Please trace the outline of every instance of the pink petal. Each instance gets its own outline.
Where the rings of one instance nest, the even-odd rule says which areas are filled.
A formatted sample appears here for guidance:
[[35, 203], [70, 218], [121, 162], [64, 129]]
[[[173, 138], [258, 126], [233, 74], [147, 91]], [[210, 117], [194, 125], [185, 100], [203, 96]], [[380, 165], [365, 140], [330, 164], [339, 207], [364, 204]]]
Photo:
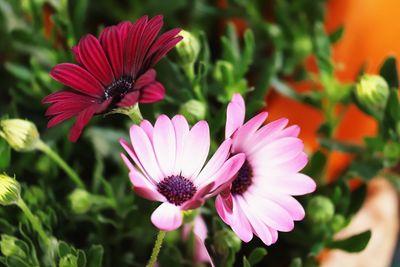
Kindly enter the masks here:
[[134, 170], [129, 173], [130, 182], [131, 181], [134, 186], [134, 191], [140, 196], [144, 198], [149, 200], [156, 201], [165, 202], [166, 200], [164, 196], [159, 193], [156, 189], [156, 186], [149, 182], [141, 173], [136, 170]]
[[136, 125], [133, 125], [130, 130], [130, 135], [132, 146], [138, 158], [146, 173], [154, 180], [158, 182], [162, 180], [164, 177], [160, 169], [154, 153], [153, 147], [149, 139], [143, 129]]
[[179, 173], [181, 170], [182, 163], [184, 154], [183, 155], [184, 143], [185, 139], [189, 132], [189, 127], [188, 123], [184, 117], [185, 116], [179, 115], [177, 115], [172, 118], [172, 123], [174, 127], [175, 131], [176, 145], [176, 157], [174, 169], [174, 173]]
[[238, 203], [240, 203], [241, 208], [246, 211], [246, 216], [248, 219], [254, 232], [266, 245], [270, 245], [273, 243], [272, 240], [272, 236], [270, 232], [268, 227], [263, 223], [249, 206], [249, 205], [244, 198], [240, 197], [237, 198]]
[[208, 233], [207, 227], [204, 221], [201, 216], [197, 216], [194, 222], [194, 228], [193, 230], [195, 238], [195, 246], [194, 250], [195, 254], [195, 260], [199, 262], [208, 262], [213, 266], [214, 266], [213, 262], [209, 253], [204, 243], [207, 237], [207, 233]]
[[110, 63], [113, 70], [114, 75], [117, 79], [123, 75], [123, 52], [124, 54], [123, 46], [121, 42], [121, 39], [119, 35], [118, 29], [115, 25], [110, 27], [106, 27], [103, 31], [100, 38], [102, 46], [108, 58]]
[[154, 129], [152, 124], [147, 120], [143, 120], [140, 124], [140, 126], [144, 131], [147, 135], [150, 141], [153, 143], [153, 133]]
[[105, 87], [109, 85], [114, 81], [114, 76], [111, 68], [104, 51], [99, 42], [93, 35], [89, 34], [81, 38], [79, 45], [80, 56], [83, 64], [87, 70], [91, 72]]
[[100, 97], [104, 95], [104, 90], [102, 85], [87, 71], [83, 68], [77, 65], [69, 63], [62, 63], [55, 66], [51, 71], [50, 76], [57, 81], [67, 86], [87, 95], [95, 97]]
[[200, 188], [198, 188], [198, 190], [194, 196], [189, 200], [185, 202], [181, 205], [181, 209], [184, 210], [194, 209], [198, 208], [205, 203], [205, 195], [207, 195], [214, 186], [214, 182], [210, 182], [210, 183]]
[[294, 224], [293, 220], [287, 211], [280, 206], [274, 202], [267, 199], [254, 194], [251, 194], [248, 189], [243, 196], [246, 200], [249, 205], [248, 206], [253, 210], [253, 214], [257, 214], [260, 220], [261, 220], [268, 226], [279, 231], [287, 232], [292, 230], [294, 228]]
[[[130, 160], [122, 153], [120, 153], [120, 155], [123, 161], [128, 168], [131, 173], [133, 170], [137, 170], [136, 169]], [[123, 140], [124, 141], [126, 140], [121, 139], [120, 142]]]
[[174, 205], [167, 202], [165, 202], [162, 204], [152, 213], [151, 218], [152, 223], [159, 229], [163, 231], [171, 231], [175, 230], [181, 226], [183, 219], [182, 214], [180, 208]]
[[142, 103], [152, 103], [160, 101], [165, 98], [165, 90], [164, 86], [160, 83], [159, 82], [155, 82], [151, 84], [150, 84], [142, 89], [141, 88], [141, 92], [139, 102]]
[[153, 144], [158, 163], [165, 177], [172, 175], [175, 162], [176, 145], [175, 132], [173, 125], [170, 119], [165, 115], [160, 115], [157, 120], [154, 127]]
[[241, 95], [239, 94], [234, 94], [231, 101], [228, 105], [227, 110], [227, 115], [225, 131], [225, 138], [229, 138], [237, 129], [243, 125], [245, 117], [245, 106], [244, 101]]
[[224, 202], [225, 202], [221, 196], [222, 195], [218, 195], [215, 200], [215, 207], [217, 212], [220, 217], [226, 224], [230, 225], [232, 214], [233, 211], [228, 209]]
[[290, 176], [284, 176], [269, 180], [268, 183], [270, 188], [278, 192], [282, 192], [287, 194], [296, 196], [297, 195], [302, 195], [314, 192], [316, 188], [316, 184], [313, 179], [301, 173], [297, 173]]
[[249, 145], [248, 144], [249, 140], [252, 140], [252, 137], [259, 127], [263, 124], [269, 114], [266, 112], [261, 112], [248, 121], [241, 127], [236, 131], [233, 138], [232, 151], [234, 153], [241, 152], [245, 151], [249, 149]]
[[181, 158], [182, 161], [181, 164], [182, 175], [187, 178], [196, 176], [203, 166], [206, 159], [209, 151], [210, 141], [210, 136], [209, 129], [208, 125], [206, 121], [200, 121], [193, 126], [190, 131], [186, 137], [184, 144], [183, 152]]
[[[156, 184], [157, 183], [145, 170], [135, 152], [131, 145], [125, 140], [122, 138], [119, 140], [121, 145], [128, 154], [132, 159], [135, 163], [136, 165], [145, 176], [154, 183]], [[128, 167], [129, 169], [130, 165], [128, 164], [126, 164]]]
[[230, 221], [230, 225], [232, 229], [238, 236], [241, 240], [247, 243], [248, 242], [253, 238], [253, 234], [251, 225], [246, 217], [242, 207], [241, 208], [240, 204], [235, 196], [233, 199], [234, 203], [232, 217]]
[[149, 69], [148, 71], [141, 75], [140, 76], [135, 83], [135, 89], [139, 90], [148, 85], [154, 82], [155, 82], [156, 75], [156, 71], [153, 69]]
[[[133, 26], [131, 22], [127, 21], [123, 21], [125, 22], [120, 22], [117, 26], [117, 28], [120, 39], [121, 45], [122, 43], [124, 48], [125, 46], [126, 41], [128, 34], [128, 33], [132, 27]], [[124, 50], [125, 52], [125, 47]]]
[[226, 139], [220, 146], [206, 165], [199, 174], [197, 178], [194, 179], [195, 184], [201, 184], [205, 182], [211, 178], [221, 167], [225, 162], [227, 159], [229, 155], [232, 141], [231, 139]]

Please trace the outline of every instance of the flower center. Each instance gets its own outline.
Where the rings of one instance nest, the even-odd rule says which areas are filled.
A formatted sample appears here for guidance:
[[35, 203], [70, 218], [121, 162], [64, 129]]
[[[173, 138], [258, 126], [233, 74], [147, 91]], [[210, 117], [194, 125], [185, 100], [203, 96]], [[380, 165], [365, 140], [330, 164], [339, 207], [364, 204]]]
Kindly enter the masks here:
[[157, 184], [157, 188], [158, 192], [165, 196], [168, 201], [174, 205], [178, 206], [185, 202], [193, 197], [197, 190], [192, 181], [180, 175], [173, 175], [163, 179], [160, 183]]
[[252, 183], [252, 178], [253, 172], [252, 174], [252, 169], [247, 160], [246, 160], [238, 172], [236, 177], [232, 184], [231, 191], [232, 194], [237, 194], [242, 195]]
[[120, 79], [116, 80], [105, 89], [105, 96], [104, 94], [105, 99], [113, 98], [113, 102], [119, 102], [125, 95], [133, 90], [134, 82], [133, 78], [130, 76], [122, 76]]

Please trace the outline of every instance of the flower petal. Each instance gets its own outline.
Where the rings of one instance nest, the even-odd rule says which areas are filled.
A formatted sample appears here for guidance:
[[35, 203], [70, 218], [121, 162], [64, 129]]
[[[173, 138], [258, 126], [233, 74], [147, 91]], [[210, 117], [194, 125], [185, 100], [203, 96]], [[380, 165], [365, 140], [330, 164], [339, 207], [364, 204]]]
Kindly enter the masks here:
[[136, 125], [133, 125], [130, 130], [130, 135], [132, 146], [139, 160], [145, 171], [153, 180], [157, 182], [161, 181], [164, 177], [160, 169], [157, 161], [154, 152], [152, 144], [143, 129]]
[[150, 84], [142, 89], [141, 92], [139, 100], [140, 103], [152, 103], [160, 101], [165, 98], [165, 90], [164, 86], [161, 83], [157, 82], [152, 82], [154, 83]]
[[234, 197], [233, 200], [234, 203], [233, 208], [232, 217], [230, 221], [230, 225], [232, 229], [238, 236], [241, 240], [247, 243], [248, 242], [253, 238], [253, 234], [251, 225], [246, 217], [242, 207], [241, 207], [239, 201], [238, 203], [237, 197]]
[[175, 230], [181, 226], [183, 219], [181, 211], [178, 207], [174, 205], [167, 202], [165, 202], [162, 204], [152, 213], [151, 218], [152, 223], [159, 229], [163, 231], [171, 231]]
[[57, 65], [51, 70], [50, 75], [53, 79], [69, 87], [87, 95], [95, 97], [99, 97], [103, 96], [104, 92], [103, 86], [87, 71], [83, 68], [75, 64], [67, 63], [62, 63]]
[[187, 178], [194, 177], [196, 176], [203, 166], [206, 159], [209, 151], [210, 141], [210, 136], [209, 129], [208, 125], [206, 121], [200, 121], [193, 126], [188, 134], [185, 139], [184, 145], [183, 152], [181, 159], [182, 160], [181, 164], [182, 175]]
[[229, 138], [237, 129], [243, 125], [245, 117], [245, 106], [244, 101], [241, 95], [237, 93], [235, 94], [234, 94], [231, 101], [228, 105], [227, 110], [227, 116], [225, 130], [225, 138]]
[[158, 163], [165, 177], [172, 175], [175, 162], [176, 145], [175, 132], [173, 125], [170, 119], [165, 115], [160, 115], [157, 120], [154, 127], [153, 142], [154, 148]]
[[123, 75], [123, 52], [124, 54], [123, 46], [121, 42], [121, 39], [119, 35], [118, 29], [115, 25], [110, 27], [106, 27], [103, 31], [100, 38], [99, 38], [102, 46], [110, 62], [114, 75], [117, 79]]
[[137, 63], [138, 52], [140, 48], [141, 43], [141, 39], [147, 24], [148, 16], [143, 16], [134, 23], [130, 29], [127, 36], [125, 50], [126, 55], [125, 60], [124, 73], [131, 76], [135, 79], [137, 79], [137, 75], [139, 71], [141, 66], [136, 65]]
[[156, 189], [156, 186], [148, 181], [141, 173], [136, 170], [134, 170], [129, 173], [130, 182], [131, 181], [134, 186], [134, 191], [140, 196], [144, 198], [149, 200], [156, 201], [165, 202], [166, 200], [164, 196], [159, 193]]
[[79, 45], [80, 56], [83, 64], [87, 70], [91, 72], [103, 85], [103, 86], [107, 86], [111, 84], [114, 80], [114, 76], [111, 68], [104, 51], [99, 42], [93, 35], [89, 34], [81, 38]]
[[176, 142], [176, 157], [174, 169], [173, 173], [177, 174], [181, 172], [181, 168], [184, 154], [183, 155], [184, 143], [185, 139], [189, 132], [189, 126], [184, 116], [180, 115], [177, 115], [172, 118], [173, 127], [174, 126]]

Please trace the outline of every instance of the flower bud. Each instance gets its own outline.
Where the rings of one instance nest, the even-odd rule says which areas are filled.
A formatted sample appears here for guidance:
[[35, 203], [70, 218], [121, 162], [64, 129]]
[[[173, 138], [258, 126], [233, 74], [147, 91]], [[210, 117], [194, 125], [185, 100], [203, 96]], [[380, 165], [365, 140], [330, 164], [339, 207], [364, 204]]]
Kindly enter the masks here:
[[26, 258], [27, 255], [26, 255], [25, 251], [16, 244], [16, 240], [17, 242], [18, 240], [16, 237], [4, 234], [1, 235], [0, 245], [0, 249], [2, 254], [7, 257], [14, 256], [16, 256], [22, 258]]
[[302, 58], [306, 57], [308, 55], [312, 52], [313, 46], [312, 42], [309, 36], [305, 35], [300, 35], [296, 37], [293, 43], [293, 48], [296, 54]]
[[197, 59], [201, 47], [198, 38], [188, 31], [183, 30], [178, 34], [184, 38], [176, 45], [176, 49], [179, 55], [180, 59], [182, 65], [190, 65], [194, 64]]
[[39, 139], [39, 133], [35, 125], [31, 122], [27, 120], [17, 119], [6, 119], [0, 121], [0, 136], [4, 138], [14, 150], [21, 152], [34, 150]]
[[218, 254], [222, 255], [226, 255], [228, 254], [230, 250], [232, 250], [236, 252], [240, 250], [241, 246], [241, 241], [239, 237], [233, 232], [225, 229], [226, 230], [221, 230], [215, 233], [214, 238], [214, 242], [215, 248]]
[[78, 260], [76, 256], [72, 254], [68, 254], [66, 255], [60, 259], [59, 266], [60, 267], [77, 267], [78, 265]]
[[381, 110], [385, 107], [389, 94], [389, 87], [387, 83], [381, 76], [377, 75], [373, 75], [365, 74], [361, 78], [356, 87], [356, 95], [359, 102], [365, 106], [375, 110]]
[[330, 221], [334, 215], [334, 212], [335, 208], [331, 200], [328, 198], [324, 196], [316, 196], [311, 199], [307, 206], [307, 215], [312, 222], [315, 223], [325, 223]]
[[335, 215], [334, 215], [331, 222], [331, 227], [332, 229], [335, 233], [339, 231], [345, 227], [347, 223], [346, 219], [343, 215], [339, 214]]
[[180, 113], [185, 116], [185, 117], [189, 122], [190, 123], [194, 123], [205, 118], [206, 114], [206, 108], [204, 104], [202, 102], [192, 99], [183, 104], [180, 108]]
[[92, 197], [90, 193], [83, 189], [75, 189], [68, 197], [70, 204], [71, 209], [74, 213], [79, 214], [83, 214], [89, 211], [93, 203], [92, 202]]
[[15, 204], [20, 198], [20, 185], [16, 179], [8, 176], [4, 174], [0, 174], [0, 205], [8, 205]]

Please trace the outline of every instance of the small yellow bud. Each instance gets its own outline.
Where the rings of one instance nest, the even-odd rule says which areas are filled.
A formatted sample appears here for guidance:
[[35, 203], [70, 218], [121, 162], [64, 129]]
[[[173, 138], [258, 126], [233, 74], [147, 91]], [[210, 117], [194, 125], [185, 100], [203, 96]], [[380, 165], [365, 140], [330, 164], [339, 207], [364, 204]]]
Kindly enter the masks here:
[[202, 102], [192, 99], [183, 104], [180, 108], [180, 113], [185, 116], [189, 123], [194, 123], [205, 118], [206, 114], [206, 107]]
[[377, 110], [381, 110], [385, 107], [389, 94], [389, 87], [387, 83], [381, 76], [377, 75], [370, 75], [366, 74], [361, 77], [359, 82], [356, 87], [356, 96], [360, 103], [369, 108]]
[[4, 138], [14, 150], [21, 152], [34, 150], [39, 139], [39, 133], [35, 125], [31, 122], [27, 120], [17, 119], [6, 119], [0, 121], [0, 136]]
[[200, 43], [198, 39], [191, 33], [187, 31], [183, 30], [178, 34], [184, 38], [175, 46], [179, 55], [181, 63], [184, 65], [188, 65], [193, 64], [196, 60], [200, 51]]
[[4, 174], [0, 174], [0, 205], [8, 205], [15, 204], [20, 198], [20, 185], [16, 179], [8, 176]]
[[20, 248], [15, 242], [19, 240], [16, 237], [4, 234], [1, 235], [0, 245], [0, 249], [2, 254], [7, 257], [13, 256], [17, 256], [21, 258], [25, 258], [27, 256], [23, 249]]

